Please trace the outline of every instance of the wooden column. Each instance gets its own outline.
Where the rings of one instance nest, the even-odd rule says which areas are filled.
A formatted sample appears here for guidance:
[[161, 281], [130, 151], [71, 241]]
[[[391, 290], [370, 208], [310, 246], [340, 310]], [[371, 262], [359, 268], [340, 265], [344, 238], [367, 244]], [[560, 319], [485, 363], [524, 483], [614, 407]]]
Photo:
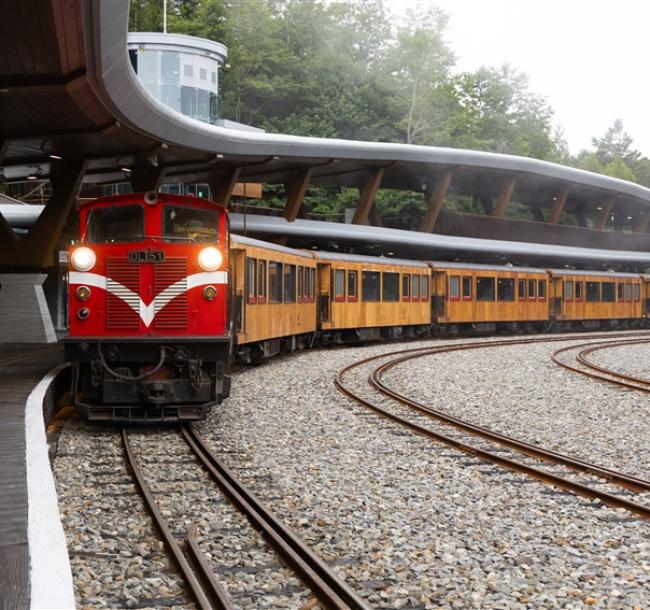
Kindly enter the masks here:
[[547, 222], [551, 224], [557, 224], [563, 210], [569, 193], [569, 189], [565, 188], [555, 199], [553, 202], [549, 217]]
[[614, 206], [615, 198], [611, 197], [606, 204], [601, 212], [601, 214], [594, 227], [599, 230], [604, 230], [605, 227]]
[[515, 189], [517, 180], [516, 177], [512, 177], [504, 182], [492, 214], [495, 217], [503, 217]]
[[641, 211], [638, 219], [633, 231], [637, 233], [645, 233], [647, 229], [650, 222], [650, 210], [646, 209], [646, 210]]
[[222, 170], [213, 172], [208, 176], [208, 183], [210, 187], [212, 200], [228, 208], [229, 204], [234, 188], [238, 181], [242, 169], [238, 167], [229, 167]]
[[376, 203], [373, 203], [369, 212], [368, 219], [369, 224], [376, 227], [382, 227], [383, 223], [382, 218], [377, 208]]
[[364, 224], [368, 219], [376, 195], [384, 175], [384, 168], [380, 168], [372, 171], [362, 188], [360, 190], [360, 197], [352, 220], [352, 224]]
[[152, 191], [157, 192], [160, 188], [164, 179], [166, 171], [165, 168], [158, 166], [159, 167], [147, 166], [148, 167], [134, 168], [131, 174], [130, 181], [134, 192], [141, 192]]
[[76, 199], [88, 164], [88, 160], [76, 159], [58, 163], [51, 168], [50, 180], [52, 187], [52, 194], [43, 211], [25, 238], [20, 242], [18, 265], [34, 268], [46, 268], [52, 266], [52, 254], [57, 244], [61, 232]]
[[312, 168], [304, 168], [297, 172], [292, 182], [288, 185], [287, 192], [287, 200], [283, 212], [283, 217], [290, 222], [294, 222], [300, 213], [306, 191], [311, 181], [312, 172]]
[[484, 210], [487, 215], [492, 215], [494, 210], [494, 208], [492, 200], [488, 197], [484, 195], [480, 195], [479, 200], [482, 205]]
[[435, 182], [431, 181], [427, 181], [426, 192], [426, 199], [428, 207], [419, 229], [422, 232], [431, 233], [435, 227], [436, 222], [441, 210], [452, 179], [453, 174], [451, 171], [447, 171], [438, 178]]
[[544, 214], [540, 205], [532, 205], [531, 208], [535, 221], [540, 222], [545, 222]]

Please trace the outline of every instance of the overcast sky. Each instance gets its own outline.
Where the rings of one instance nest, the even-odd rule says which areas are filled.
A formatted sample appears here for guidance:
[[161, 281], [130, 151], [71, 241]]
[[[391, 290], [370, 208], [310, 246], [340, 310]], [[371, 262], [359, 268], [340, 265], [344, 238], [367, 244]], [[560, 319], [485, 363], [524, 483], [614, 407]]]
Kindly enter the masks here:
[[[507, 62], [526, 73], [530, 79], [530, 88], [533, 92], [544, 95], [555, 112], [555, 123], [562, 128], [572, 153], [591, 146], [591, 137], [601, 137], [616, 118], [622, 118], [625, 130], [634, 138], [633, 146], [650, 156], [650, 4], [642, 0], [536, 0], [426, 0], [420, 4], [436, 4], [450, 16], [446, 39], [457, 56], [457, 70], [473, 70], [483, 65], [495, 67]], [[417, 5], [416, 0], [386, 0], [393, 10], [402, 11], [404, 7]]]

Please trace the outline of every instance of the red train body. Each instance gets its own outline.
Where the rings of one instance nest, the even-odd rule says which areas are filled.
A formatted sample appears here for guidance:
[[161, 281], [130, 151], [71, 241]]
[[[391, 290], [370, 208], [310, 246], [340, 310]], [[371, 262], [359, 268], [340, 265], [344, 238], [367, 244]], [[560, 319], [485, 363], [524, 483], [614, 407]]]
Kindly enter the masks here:
[[97, 199], [80, 208], [81, 243], [69, 250], [71, 269], [69, 276], [70, 334], [65, 343], [67, 359], [73, 363], [73, 389], [76, 403], [86, 409], [89, 419], [119, 421], [189, 421], [203, 418], [209, 407], [229, 394], [228, 364], [231, 348], [228, 308], [228, 233], [226, 212], [220, 205], [198, 198], [149, 193]]

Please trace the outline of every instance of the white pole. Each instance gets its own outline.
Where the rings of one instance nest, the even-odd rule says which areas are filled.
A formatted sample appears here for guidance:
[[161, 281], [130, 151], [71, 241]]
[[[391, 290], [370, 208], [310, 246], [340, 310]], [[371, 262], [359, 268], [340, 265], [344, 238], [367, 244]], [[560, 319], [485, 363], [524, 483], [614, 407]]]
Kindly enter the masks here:
[[167, 0], [163, 0], [163, 32], [167, 34]]

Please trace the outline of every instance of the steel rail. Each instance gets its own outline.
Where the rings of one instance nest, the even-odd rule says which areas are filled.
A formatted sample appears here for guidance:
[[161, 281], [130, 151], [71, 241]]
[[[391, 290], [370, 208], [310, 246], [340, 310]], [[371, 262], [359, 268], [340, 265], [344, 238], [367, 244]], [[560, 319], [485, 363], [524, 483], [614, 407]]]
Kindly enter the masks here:
[[[551, 354], [551, 358], [554, 363], [567, 370], [578, 373], [595, 380], [617, 385], [626, 389], [632, 389], [650, 393], [650, 387], [641, 387], [644, 386], [650, 386], [650, 381], [644, 380], [619, 373], [591, 363], [585, 356], [598, 349], [605, 349], [612, 346], [624, 346], [648, 343], [649, 339], [639, 339], [633, 340], [628, 340], [594, 343], [577, 346], [569, 346], [555, 351]], [[560, 359], [560, 355], [579, 348], [588, 348], [581, 351], [576, 358], [576, 360], [591, 370], [586, 370], [563, 361]], [[598, 374], [593, 371], [597, 371], [604, 374]]]
[[208, 599], [174, 535], [169, 528], [164, 518], [158, 509], [156, 501], [142, 473], [139, 465], [133, 456], [126, 428], [122, 427], [122, 434], [123, 443], [132, 472], [150, 513], [153, 517], [156, 525], [163, 536], [164, 540], [184, 578], [199, 607], [203, 610], [212, 610], [213, 606]]
[[[354, 368], [380, 358], [402, 353], [409, 350], [400, 350], [399, 352], [380, 354], [349, 365], [337, 373], [334, 384], [342, 393], [386, 418], [402, 425], [422, 435], [439, 441], [470, 455], [478, 456], [488, 461], [528, 475], [561, 488], [591, 499], [597, 498], [604, 503], [619, 508], [624, 508], [650, 520], [650, 508], [603, 491], [592, 488], [585, 485], [489, 452], [436, 432], [402, 417], [358, 395], [344, 384], [342, 379], [345, 374]], [[485, 347], [542, 342], [543, 340], [520, 340], [485, 342], [447, 346], [443, 351], [456, 351], [465, 347]], [[649, 482], [611, 471], [618, 476], [630, 481], [631, 486], [640, 486], [643, 490]], [[414, 350], [412, 357], [419, 357], [432, 349]], [[559, 341], [576, 339], [573, 337], [544, 339], [548, 341]], [[578, 461], [580, 468], [589, 463]], [[593, 466], [606, 472], [610, 471]]]
[[205, 556], [199, 547], [197, 539], [198, 533], [198, 528], [195, 522], [192, 522], [188, 528], [186, 538], [190, 555], [195, 564], [200, 571], [205, 585], [210, 589], [212, 596], [220, 610], [236, 610], [236, 606], [232, 602], [230, 597], [216, 577]]
[[211, 474], [221, 489], [246, 515], [253, 525], [264, 534], [278, 553], [284, 558], [309, 586], [322, 603], [329, 608], [366, 610], [369, 608], [353, 589], [348, 585], [294, 533], [282, 523], [244, 486], [240, 483], [230, 471], [205, 444], [192, 427], [186, 425], [181, 428], [183, 436], [194, 452]]

